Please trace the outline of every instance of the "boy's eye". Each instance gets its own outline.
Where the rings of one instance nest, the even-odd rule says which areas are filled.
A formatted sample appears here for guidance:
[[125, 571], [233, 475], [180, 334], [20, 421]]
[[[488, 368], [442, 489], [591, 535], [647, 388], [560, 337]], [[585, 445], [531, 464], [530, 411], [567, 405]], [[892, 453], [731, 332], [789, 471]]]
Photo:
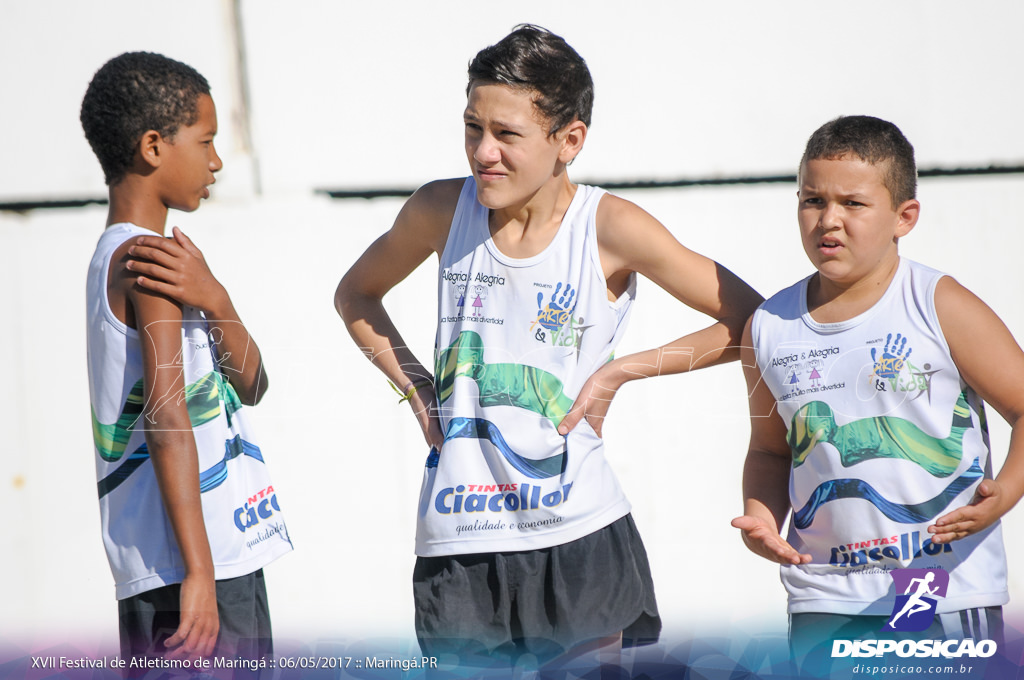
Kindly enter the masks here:
[[822, 204], [822, 199], [815, 197], [809, 197], [802, 200], [803, 204], [811, 206], [816, 206]]
[[470, 122], [466, 121], [465, 125], [468, 130], [476, 131], [480, 131], [481, 129], [479, 125], [475, 123]]

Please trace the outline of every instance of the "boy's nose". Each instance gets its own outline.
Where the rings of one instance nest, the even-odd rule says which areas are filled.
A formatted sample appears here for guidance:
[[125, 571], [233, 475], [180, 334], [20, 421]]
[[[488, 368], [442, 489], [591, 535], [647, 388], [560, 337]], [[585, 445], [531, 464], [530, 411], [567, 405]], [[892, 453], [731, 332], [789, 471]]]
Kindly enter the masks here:
[[474, 158], [479, 162], [487, 164], [493, 164], [500, 160], [500, 151], [496, 139], [486, 132], [481, 138], [474, 153]]
[[841, 216], [841, 207], [832, 203], [827, 203], [821, 213], [819, 219], [819, 225], [826, 229], [831, 229], [840, 226], [842, 221]]
[[210, 168], [212, 172], [217, 172], [224, 166], [221, 159], [215, 148], [212, 148], [212, 157], [210, 160]]

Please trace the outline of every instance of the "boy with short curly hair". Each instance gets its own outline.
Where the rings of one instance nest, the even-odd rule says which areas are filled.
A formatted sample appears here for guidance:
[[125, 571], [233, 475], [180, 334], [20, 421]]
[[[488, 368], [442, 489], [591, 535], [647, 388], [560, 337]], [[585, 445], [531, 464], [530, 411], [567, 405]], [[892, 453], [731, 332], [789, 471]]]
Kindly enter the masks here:
[[91, 262], [87, 284], [87, 331], [90, 392], [103, 539], [117, 588], [122, 655], [133, 658], [128, 675], [142, 674], [146, 667], [133, 659], [148, 656], [192, 657], [213, 654], [257, 659], [271, 653], [271, 632], [262, 567], [292, 549], [277, 497], [242, 406], [258, 403], [268, 385], [259, 350], [240, 321], [228, 295], [211, 272], [197, 247], [176, 227], [171, 239], [162, 238], [169, 209], [196, 210], [222, 165], [213, 143], [218, 124], [207, 80], [189, 66], [157, 54], [138, 52], [115, 56], [96, 73], [83, 99], [80, 122], [103, 169], [111, 198], [107, 224]]

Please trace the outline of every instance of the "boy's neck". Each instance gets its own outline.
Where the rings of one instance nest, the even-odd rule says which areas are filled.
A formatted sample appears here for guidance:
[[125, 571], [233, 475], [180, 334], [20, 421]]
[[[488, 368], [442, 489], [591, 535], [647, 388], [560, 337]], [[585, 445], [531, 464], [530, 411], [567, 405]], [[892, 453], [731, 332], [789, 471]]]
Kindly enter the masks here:
[[843, 285], [830, 280], [819, 272], [812, 276], [808, 283], [806, 294], [808, 312], [813, 320], [819, 323], [839, 323], [852, 319], [869, 310], [885, 295], [899, 267], [900, 261], [898, 256], [882, 270], [878, 272], [878, 276], [866, 277], [850, 285]]
[[542, 252], [553, 239], [559, 228], [578, 187], [569, 181], [567, 174], [562, 173], [556, 180], [546, 185], [522, 205], [489, 211], [489, 228], [492, 238], [501, 251], [507, 255], [519, 258], [529, 257]]
[[107, 225], [127, 222], [163, 235], [167, 221], [168, 208], [150, 188], [143, 179], [130, 174], [109, 189], [109, 205]]

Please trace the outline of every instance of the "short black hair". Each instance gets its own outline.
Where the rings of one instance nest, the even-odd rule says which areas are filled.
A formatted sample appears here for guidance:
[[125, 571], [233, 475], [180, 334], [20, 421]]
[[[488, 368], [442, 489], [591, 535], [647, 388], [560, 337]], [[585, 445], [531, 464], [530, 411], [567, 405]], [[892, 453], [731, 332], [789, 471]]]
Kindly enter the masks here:
[[841, 116], [825, 124], [815, 131], [808, 140], [801, 162], [801, 169], [807, 161], [820, 159], [833, 160], [852, 155], [871, 165], [882, 165], [882, 180], [889, 192], [894, 209], [906, 201], [916, 197], [917, 173], [913, 146], [895, 124], [872, 116], [857, 115], [853, 116]]
[[529, 24], [521, 24], [499, 42], [480, 51], [469, 64], [467, 94], [475, 82], [493, 82], [536, 92], [535, 106], [551, 123], [548, 133], [553, 134], [577, 119], [590, 127], [594, 95], [592, 78], [585, 61], [563, 38], [543, 28]]
[[107, 185], [115, 184], [123, 178], [132, 164], [136, 146], [146, 130], [154, 130], [171, 141], [180, 127], [192, 125], [198, 118], [198, 98], [210, 94], [208, 81], [192, 67], [159, 54], [144, 52], [132, 52], [119, 55], [102, 66], [90, 82], [82, 102], [80, 120], [86, 137], [102, 167]]

